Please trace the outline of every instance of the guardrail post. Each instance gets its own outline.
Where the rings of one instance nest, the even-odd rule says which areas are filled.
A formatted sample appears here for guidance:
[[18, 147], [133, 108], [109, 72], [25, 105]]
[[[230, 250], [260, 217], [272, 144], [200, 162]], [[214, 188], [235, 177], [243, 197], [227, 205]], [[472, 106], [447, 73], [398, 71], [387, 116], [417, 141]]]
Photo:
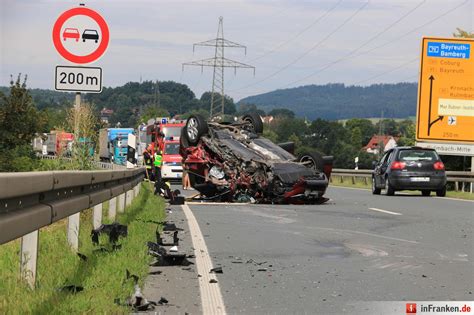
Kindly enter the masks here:
[[101, 226], [102, 222], [102, 211], [103, 207], [101, 202], [100, 204], [95, 205], [93, 208], [93, 229], [97, 229]]
[[367, 187], [368, 183], [368, 178], [364, 176], [363, 179], [364, 177], [364, 185], [366, 185]]
[[455, 181], [455, 191], [459, 191], [459, 182], [457, 181]]
[[23, 236], [21, 240], [21, 253], [20, 251], [21, 259], [21, 264], [20, 268], [21, 272], [21, 276], [28, 284], [31, 288], [35, 287], [37, 261], [38, 247], [38, 240], [39, 230], [37, 230]]
[[352, 184], [354, 185], [356, 182], [356, 177], [354, 176], [352, 176]]
[[115, 197], [111, 199], [110, 198], [109, 203], [108, 218], [111, 220], [115, 221], [116, 216], [117, 202], [117, 197]]
[[343, 177], [341, 174], [340, 179], [340, 183], [343, 183], [344, 182]]
[[123, 213], [125, 208], [125, 193], [123, 193], [118, 196], [118, 211], [119, 213]]
[[76, 213], [68, 217], [68, 226], [67, 235], [68, 243], [73, 250], [78, 251], [79, 237], [80, 215], [80, 213]]
[[125, 203], [127, 207], [128, 206], [132, 203], [133, 197], [133, 189], [132, 189], [126, 192], [126, 199]]

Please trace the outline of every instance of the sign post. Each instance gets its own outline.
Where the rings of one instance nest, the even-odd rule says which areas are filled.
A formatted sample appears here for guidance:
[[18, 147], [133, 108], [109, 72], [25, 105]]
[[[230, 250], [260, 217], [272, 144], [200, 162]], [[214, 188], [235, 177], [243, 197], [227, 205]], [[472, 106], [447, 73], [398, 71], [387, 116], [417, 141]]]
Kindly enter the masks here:
[[[419, 81], [416, 134], [417, 145], [422, 147], [433, 148], [443, 155], [455, 155], [471, 157], [471, 172], [474, 172], [474, 40], [457, 38], [433, 38], [427, 37], [422, 39], [420, 77]], [[471, 193], [473, 188], [471, 183]]]
[[[81, 105], [81, 92], [98, 93], [102, 92], [102, 69], [97, 67], [84, 67], [83, 65], [97, 61], [105, 52], [108, 46], [109, 40], [109, 31], [108, 26], [104, 19], [100, 14], [93, 10], [85, 7], [82, 3], [79, 7], [73, 8], [62, 13], [53, 25], [52, 36], [53, 43], [59, 55], [67, 61], [80, 66], [63, 66], [57, 65], [55, 71], [55, 89], [58, 91], [69, 91], [76, 92], [74, 109], [76, 113], [74, 120], [74, 133], [78, 141], [79, 129], [79, 113]], [[68, 217], [68, 240], [69, 244], [73, 250], [77, 251], [78, 247], [79, 224], [80, 224], [79, 212]], [[101, 216], [101, 209], [97, 208], [93, 213]], [[94, 219], [94, 226], [96, 226], [98, 221]]]

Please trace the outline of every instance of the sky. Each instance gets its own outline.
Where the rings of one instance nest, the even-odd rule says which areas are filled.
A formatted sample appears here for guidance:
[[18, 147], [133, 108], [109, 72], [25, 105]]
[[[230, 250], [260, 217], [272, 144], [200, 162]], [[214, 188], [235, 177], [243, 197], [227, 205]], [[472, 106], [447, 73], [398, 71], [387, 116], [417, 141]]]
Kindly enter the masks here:
[[[245, 0], [208, 1], [204, 0], [180, 1], [135, 1], [110, 0], [106, 1], [84, 1], [86, 6], [99, 12], [108, 23], [110, 34], [109, 48], [99, 60], [88, 65], [103, 68], [103, 85], [109, 87], [119, 86], [131, 81], [150, 80], [171, 80], [188, 85], [199, 98], [203, 92], [211, 89], [213, 68], [182, 67], [182, 63], [213, 57], [215, 52], [213, 47], [197, 47], [193, 54], [193, 43], [216, 38], [219, 15], [224, 18], [224, 38], [247, 46], [247, 54], [241, 49], [225, 48], [225, 58], [256, 66], [255, 75], [251, 69], [237, 69], [237, 75], [232, 68], [225, 71], [225, 93], [237, 101], [245, 97], [275, 90], [312, 84], [343, 83], [347, 85], [367, 85], [378, 83], [417, 82], [421, 37], [451, 37], [457, 27], [473, 32], [474, 20], [474, 0], [317, 0], [310, 1], [288, 0], [257, 1]], [[0, 86], [7, 86], [11, 75], [28, 74], [28, 87], [54, 89], [54, 70], [56, 65], [74, 65], [57, 54], [52, 41], [52, 30], [54, 23], [61, 13], [79, 5], [77, 1], [27, 0], [0, 0]]]

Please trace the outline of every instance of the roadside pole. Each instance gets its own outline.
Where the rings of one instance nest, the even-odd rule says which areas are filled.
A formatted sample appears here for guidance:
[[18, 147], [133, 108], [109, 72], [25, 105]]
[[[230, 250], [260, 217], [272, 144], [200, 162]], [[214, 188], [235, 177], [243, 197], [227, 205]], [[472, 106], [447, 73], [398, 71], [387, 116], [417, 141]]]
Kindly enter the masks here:
[[[473, 173], [474, 175], [474, 156], [472, 156], [471, 159], [471, 173]], [[474, 191], [474, 184], [472, 181], [470, 184], [470, 193], [473, 193]]]
[[[78, 251], [79, 239], [80, 216], [79, 212], [68, 217], [68, 223], [67, 236], [68, 242], [70, 246], [74, 251]], [[75, 137], [78, 137], [79, 131], [79, 111], [81, 103], [81, 93], [76, 91], [74, 111], [75, 109], [74, 122], [74, 133]]]

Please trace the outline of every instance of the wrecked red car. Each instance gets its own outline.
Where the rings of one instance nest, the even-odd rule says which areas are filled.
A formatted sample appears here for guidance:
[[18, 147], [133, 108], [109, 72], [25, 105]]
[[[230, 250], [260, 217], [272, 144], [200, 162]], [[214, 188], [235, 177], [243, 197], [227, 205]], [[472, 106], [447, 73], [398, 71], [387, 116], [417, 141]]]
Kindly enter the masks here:
[[263, 123], [259, 115], [253, 114], [244, 115], [239, 121], [230, 123], [208, 122], [202, 116], [196, 115], [190, 116], [182, 130], [180, 141], [180, 152], [183, 158], [183, 167], [189, 174], [192, 187], [198, 191], [203, 199], [217, 201], [280, 204], [313, 204], [322, 203], [329, 200], [323, 196], [327, 188], [332, 166], [332, 156], [323, 157], [318, 152], [307, 152], [295, 157], [293, 143], [276, 144], [259, 135], [263, 132]]

